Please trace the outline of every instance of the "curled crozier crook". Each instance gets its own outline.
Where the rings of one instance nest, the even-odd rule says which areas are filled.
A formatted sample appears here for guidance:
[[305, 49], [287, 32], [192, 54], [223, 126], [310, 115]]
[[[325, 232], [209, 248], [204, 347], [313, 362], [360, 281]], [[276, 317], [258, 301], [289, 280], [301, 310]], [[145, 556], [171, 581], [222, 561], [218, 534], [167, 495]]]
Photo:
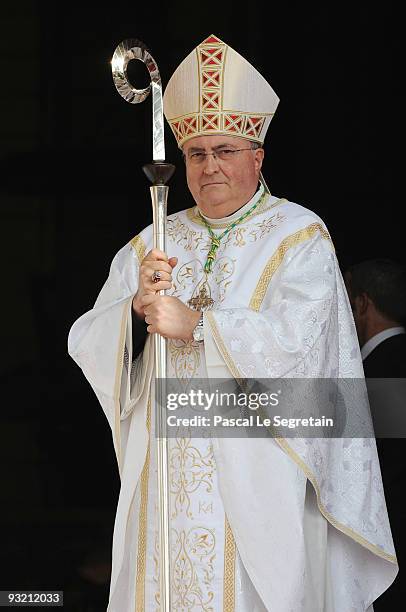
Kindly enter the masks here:
[[[158, 68], [155, 61], [148, 51], [144, 43], [136, 39], [126, 39], [119, 44], [115, 49], [111, 63], [113, 80], [118, 93], [128, 102], [132, 104], [143, 102], [152, 91], [153, 147], [153, 161], [165, 161], [164, 126], [162, 91], [162, 84]], [[149, 73], [152, 82], [145, 89], [137, 89], [130, 83], [127, 72], [128, 63], [134, 59], [138, 60], [144, 63]]]
[[[165, 162], [164, 126], [162, 88], [160, 76], [157, 65], [143, 43], [135, 39], [128, 39], [120, 43], [115, 50], [111, 63], [114, 84], [120, 95], [128, 102], [132, 104], [143, 102], [152, 90], [153, 162], [142, 167], [152, 184], [150, 188], [153, 212], [153, 247], [166, 253], [166, 218], [168, 189], [167, 182], [175, 170], [173, 165]], [[168, 462], [168, 448], [165, 412], [166, 398], [167, 356], [166, 338], [155, 332], [154, 339], [155, 382], [155, 402], [160, 408], [156, 412], [156, 447], [157, 455], [159, 539], [159, 562], [160, 608], [161, 612], [171, 612], [170, 567], [170, 534]], [[129, 81], [127, 71], [128, 63], [135, 58], [145, 64], [152, 82], [145, 89], [137, 89]], [[163, 295], [165, 291], [160, 289], [159, 294]]]

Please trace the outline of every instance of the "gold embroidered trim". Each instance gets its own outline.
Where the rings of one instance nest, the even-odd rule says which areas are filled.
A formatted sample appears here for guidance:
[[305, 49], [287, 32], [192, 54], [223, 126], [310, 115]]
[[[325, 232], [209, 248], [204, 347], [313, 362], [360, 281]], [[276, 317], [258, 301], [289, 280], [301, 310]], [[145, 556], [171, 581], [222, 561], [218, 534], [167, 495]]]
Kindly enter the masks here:
[[[392, 555], [386, 552], [334, 518], [326, 509], [321, 502], [320, 497], [320, 491], [315, 476], [304, 462], [289, 445], [285, 438], [278, 437], [274, 437], [275, 440], [283, 450], [285, 450], [300, 468], [313, 485], [316, 495], [319, 510], [324, 517], [337, 529], [352, 539], [378, 556], [392, 563], [397, 564], [397, 560], [396, 555]], [[226, 347], [219, 332], [211, 311], [204, 314], [208, 321], [218, 348], [230, 371], [239, 384], [244, 383], [241, 379], [241, 375]], [[323, 238], [331, 240], [327, 231], [318, 223], [314, 223], [306, 228], [287, 237], [281, 244], [275, 254], [265, 268], [263, 276], [268, 265], [275, 256], [279, 266], [283, 258], [278, 258], [279, 250], [284, 255], [288, 249], [284, 246], [286, 242], [291, 242], [290, 247], [294, 244], [298, 244], [302, 241], [294, 237], [299, 237], [301, 233], [304, 233], [305, 239], [313, 235], [315, 231], [321, 231]], [[269, 283], [277, 267], [270, 265], [269, 279], [267, 276], [267, 282]], [[251, 300], [250, 305], [253, 300], [259, 284], [259, 282]]]
[[140, 499], [139, 520], [138, 543], [136, 569], [136, 595], [135, 612], [144, 612], [145, 608], [145, 586], [146, 564], [147, 532], [147, 516], [148, 494], [149, 467], [150, 463], [150, 435], [151, 413], [151, 399], [149, 396], [147, 407], [147, 413], [146, 422], [148, 433], [148, 444], [146, 456], [140, 479], [140, 485], [141, 495]]
[[397, 564], [397, 560], [396, 556], [385, 552], [377, 546], [371, 543], [350, 528], [337, 521], [326, 509], [320, 501], [320, 490], [316, 478], [305, 463], [289, 445], [286, 439], [275, 437], [274, 439], [279, 445], [296, 463], [302, 470], [313, 486], [316, 493], [318, 507], [322, 515], [335, 527], [349, 537], [353, 539], [358, 543], [377, 555], [393, 563]]
[[128, 308], [130, 299], [125, 302], [121, 322], [117, 352], [115, 378], [114, 391], [114, 443], [120, 475], [122, 470], [121, 445], [120, 404], [120, 400], [121, 380], [124, 361], [125, 343], [129, 308]]
[[146, 248], [146, 246], [143, 240], [140, 235], [136, 235], [130, 242], [131, 246], [133, 247], [136, 252], [138, 257], [139, 263], [141, 263], [145, 256]]
[[213, 312], [207, 310], [204, 315], [209, 324], [214, 339], [219, 350], [231, 373], [237, 382], [241, 385], [243, 384], [243, 380], [240, 373], [233, 360], [229, 354], [227, 349], [219, 332], [215, 321], [213, 316]]
[[[351, 529], [340, 523], [325, 509], [320, 500], [320, 492], [318, 487], [316, 478], [300, 457], [293, 451], [284, 438], [278, 437], [274, 437], [275, 441], [283, 448], [302, 470], [314, 487], [316, 494], [318, 507], [323, 516], [336, 528], [375, 554], [393, 563], [397, 563], [396, 556], [387, 553], [375, 545], [371, 543]], [[204, 313], [210, 325], [214, 338], [223, 358], [230, 370], [233, 376], [240, 385], [244, 386], [241, 376], [220, 335], [212, 312]]]
[[287, 251], [291, 248], [313, 237], [318, 231], [323, 238], [332, 242], [329, 234], [320, 223], [314, 223], [285, 238], [280, 244], [276, 251], [266, 264], [254, 291], [248, 307], [258, 312], [266, 294], [271, 279], [282, 262]]
[[272, 118], [275, 113], [254, 113], [231, 111], [221, 111], [217, 109], [211, 114], [200, 112], [191, 113], [168, 120], [169, 124], [176, 139], [179, 149], [191, 138], [202, 135], [214, 135], [237, 136], [245, 139], [251, 142], [257, 142], [262, 145], [265, 138], [261, 134], [267, 118]]
[[[275, 116], [275, 112], [266, 112], [250, 113], [246, 111], [238, 109], [222, 108], [220, 112], [228, 114], [235, 114], [247, 116], [252, 117], [262, 117], [266, 118]], [[188, 113], [181, 115], [179, 115], [167, 120], [169, 124], [172, 124], [173, 122], [180, 121], [185, 118], [194, 117], [199, 115], [201, 111], [195, 111], [197, 112]], [[255, 140], [254, 136], [251, 140]], [[225, 135], [224, 133], [220, 135]], [[200, 85], [199, 90], [200, 92]]]
[[235, 572], [236, 550], [236, 546], [233, 534], [226, 516], [225, 519], [225, 534], [224, 557], [224, 575], [223, 598], [223, 612], [234, 612], [235, 608]]
[[[268, 211], [275, 207], [288, 201], [284, 198], [277, 199], [273, 204], [269, 204], [269, 198], [264, 200], [265, 201], [246, 218], [248, 219], [241, 224], [242, 225], [249, 221], [253, 218]], [[190, 221], [195, 223], [205, 228], [205, 225], [197, 211], [197, 206], [185, 210], [187, 217]], [[210, 226], [214, 229], [224, 229], [228, 227], [229, 223], [223, 223]]]

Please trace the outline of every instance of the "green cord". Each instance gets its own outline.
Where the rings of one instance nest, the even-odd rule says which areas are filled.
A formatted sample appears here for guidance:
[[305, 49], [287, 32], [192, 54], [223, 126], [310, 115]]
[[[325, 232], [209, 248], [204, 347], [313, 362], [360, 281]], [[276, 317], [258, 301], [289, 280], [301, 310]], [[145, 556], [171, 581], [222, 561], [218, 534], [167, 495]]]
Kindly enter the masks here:
[[232, 223], [218, 236], [214, 233], [211, 227], [204, 217], [203, 217], [199, 210], [199, 215], [201, 219], [207, 228], [209, 232], [211, 239], [211, 245], [208, 253], [206, 262], [204, 268], [205, 272], [210, 273], [212, 269], [212, 266], [216, 256], [217, 249], [219, 248], [221, 240], [235, 227], [239, 224], [250, 215], [253, 210], [261, 203], [268, 194], [265, 191], [261, 198], [247, 211], [242, 215], [237, 220]]

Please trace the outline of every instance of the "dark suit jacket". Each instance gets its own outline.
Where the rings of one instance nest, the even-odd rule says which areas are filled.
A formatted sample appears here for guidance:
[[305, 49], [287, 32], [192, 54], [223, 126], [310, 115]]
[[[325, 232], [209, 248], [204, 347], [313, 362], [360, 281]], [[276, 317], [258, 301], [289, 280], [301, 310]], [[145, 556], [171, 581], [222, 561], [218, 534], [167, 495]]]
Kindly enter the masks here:
[[[374, 604], [374, 612], [387, 612], [397, 609], [400, 605], [404, 606], [406, 599], [406, 513], [405, 509], [406, 485], [406, 438], [394, 438], [377, 438], [377, 445], [390, 523], [397, 556], [399, 564], [399, 573], [393, 584], [389, 588]], [[396, 394], [397, 409], [400, 415], [406, 413], [406, 334], [400, 334], [386, 339], [373, 350], [364, 361], [364, 370], [366, 378], [404, 378], [404, 382], [399, 383], [405, 387], [404, 401], [399, 402], [399, 387]], [[391, 384], [386, 384], [385, 389], [385, 402], [391, 402]], [[375, 411], [384, 409], [381, 401], [378, 407], [374, 406], [370, 396], [372, 417]], [[401, 436], [404, 428], [400, 427]]]
[[386, 339], [375, 348], [366, 358], [363, 363], [364, 367], [365, 377], [388, 378], [406, 378], [406, 334], [399, 334]]

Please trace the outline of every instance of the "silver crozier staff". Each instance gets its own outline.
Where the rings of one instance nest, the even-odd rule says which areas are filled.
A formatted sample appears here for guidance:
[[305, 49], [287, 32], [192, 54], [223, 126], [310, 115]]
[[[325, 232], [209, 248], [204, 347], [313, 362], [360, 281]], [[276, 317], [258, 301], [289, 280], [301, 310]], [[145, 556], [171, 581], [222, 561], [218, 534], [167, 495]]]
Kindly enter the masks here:
[[[152, 90], [153, 162], [142, 167], [152, 184], [150, 188], [153, 210], [154, 247], [166, 252], [166, 219], [168, 188], [166, 184], [175, 170], [174, 166], [165, 162], [164, 125], [162, 93], [162, 85], [157, 65], [142, 42], [132, 39], [127, 39], [118, 45], [114, 53], [111, 64], [114, 83], [119, 94], [128, 102], [134, 104], [144, 101]], [[157, 452], [159, 520], [160, 580], [160, 607], [162, 612], [170, 612], [170, 562], [169, 517], [168, 464], [165, 410], [166, 402], [166, 340], [160, 334], [154, 334], [155, 362], [155, 404], [158, 408], [157, 413]], [[144, 62], [151, 78], [151, 82], [147, 88], [139, 90], [134, 88], [128, 80], [127, 65], [132, 58]], [[159, 294], [165, 294], [162, 289]]]

